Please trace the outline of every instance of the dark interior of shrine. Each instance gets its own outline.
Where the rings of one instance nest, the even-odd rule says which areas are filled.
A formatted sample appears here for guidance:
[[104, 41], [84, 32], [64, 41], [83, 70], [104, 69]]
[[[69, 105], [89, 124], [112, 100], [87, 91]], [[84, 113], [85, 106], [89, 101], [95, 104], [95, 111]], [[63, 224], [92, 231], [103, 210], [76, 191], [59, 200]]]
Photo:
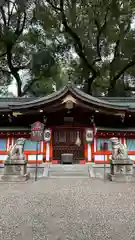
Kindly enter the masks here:
[[73, 126], [82, 126], [86, 127], [90, 126], [91, 120], [91, 119], [95, 119], [94, 120], [95, 125], [100, 127], [123, 128], [134, 127], [135, 125], [135, 114], [126, 114], [125, 117], [115, 115], [107, 112], [103, 112], [97, 109], [97, 110], [90, 109], [78, 106], [76, 106], [72, 109], [68, 110], [64, 106], [60, 107], [52, 108], [50, 106], [50, 109], [46, 111], [46, 109], [39, 109], [26, 110], [19, 115], [15, 116], [14, 117], [12, 113], [1, 113], [1, 117], [0, 126], [17, 127], [30, 127], [30, 125], [36, 121], [38, 121], [42, 122], [48, 127], [68, 125]]

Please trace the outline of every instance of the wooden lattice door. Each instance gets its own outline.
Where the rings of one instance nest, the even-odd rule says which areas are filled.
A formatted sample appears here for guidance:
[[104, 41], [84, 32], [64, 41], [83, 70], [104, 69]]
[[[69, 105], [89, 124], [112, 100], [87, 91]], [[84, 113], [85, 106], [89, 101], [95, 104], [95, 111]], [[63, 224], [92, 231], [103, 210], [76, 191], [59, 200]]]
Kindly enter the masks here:
[[[79, 163], [80, 160], [84, 159], [84, 152], [83, 135], [83, 129], [77, 128], [68, 128], [64, 127], [66, 128], [56, 128], [54, 129], [52, 135], [53, 133], [53, 158], [56, 160], [60, 161], [61, 159], [61, 154], [64, 153], [73, 153], [73, 159], [74, 163]], [[80, 144], [81, 142], [80, 146], [77, 146], [76, 143], [77, 137], [78, 135], [81, 141]]]

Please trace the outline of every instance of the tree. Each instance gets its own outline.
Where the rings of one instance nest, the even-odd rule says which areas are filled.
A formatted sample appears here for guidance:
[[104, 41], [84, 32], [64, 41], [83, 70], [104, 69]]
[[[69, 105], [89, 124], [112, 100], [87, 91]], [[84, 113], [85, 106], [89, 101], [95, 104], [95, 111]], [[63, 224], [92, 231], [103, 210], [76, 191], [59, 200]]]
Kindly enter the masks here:
[[[21, 0], [16, 0], [12, 1], [8, 0], [3, 2], [0, 7], [0, 63], [1, 85], [8, 86], [11, 82], [13, 78], [16, 80], [17, 90], [17, 96], [23, 96], [28, 93], [32, 93], [36, 95], [48, 92], [49, 87], [49, 92], [54, 91], [52, 87], [57, 76], [59, 71], [59, 63], [56, 64], [55, 48], [51, 43], [47, 44], [47, 40], [49, 43], [49, 38], [46, 33], [48, 33], [42, 30], [37, 21], [35, 21], [35, 5], [33, 1]], [[22, 79], [21, 72], [27, 72], [27, 79]], [[58, 83], [58, 77], [57, 80]], [[60, 79], [59, 82], [60, 85]]]
[[[128, 95], [132, 86], [134, 90], [135, 69], [134, 71], [135, 61], [135, 41], [134, 37], [135, 29], [130, 27], [133, 20], [134, 12], [134, 5], [132, 0], [86, 0], [82, 1], [78, 0], [35, 0], [34, 2], [29, 0], [5, 0], [0, 6], [0, 75], [0, 79], [4, 81], [4, 86], [9, 84], [13, 77], [16, 81], [18, 90], [18, 96], [23, 96], [30, 93], [39, 96], [49, 93], [65, 84], [69, 79], [73, 81], [82, 88], [85, 92], [95, 95], [100, 95], [103, 93], [110, 96], [119, 95]], [[21, 71], [27, 73], [27, 79], [22, 79]], [[118, 91], [118, 86], [122, 86], [121, 91]]]
[[[19, 1], [21, 0], [16, 0], [12, 1], [8, 0], [7, 1], [3, 1], [3, 3], [0, 7], [0, 36], [1, 54], [0, 54], [2, 66], [0, 70], [3, 73], [5, 78], [5, 73], [9, 75], [12, 75], [16, 79], [17, 85], [18, 96], [22, 95], [21, 94], [21, 90], [22, 84], [19, 73], [19, 70], [27, 68], [28, 63], [25, 65], [22, 64], [24, 59], [21, 58], [21, 52], [24, 51], [22, 46], [21, 46], [19, 41], [22, 34], [25, 28], [25, 26], [27, 22], [27, 17], [28, 11], [26, 14], [26, 9], [29, 7], [31, 3], [25, 0]], [[3, 67], [6, 66], [5, 68]]]
[[32, 84], [30, 86], [30, 81], [25, 85], [24, 90], [24, 92], [26, 88], [28, 92], [35, 95], [36, 96], [40, 96], [48, 94], [53, 92], [57, 86], [60, 87], [62, 83], [61, 82], [61, 78], [60, 73], [61, 69], [59, 63], [56, 63], [56, 62], [53, 50], [50, 45], [47, 49], [43, 48], [40, 51], [38, 48], [38, 52], [33, 54], [32, 58], [31, 71], [30, 70], [31, 78], [31, 82]]
[[[115, 93], [116, 81], [123, 78], [123, 75], [127, 76], [130, 70], [131, 77], [132, 75], [133, 77], [135, 72], [131, 71], [133, 66], [135, 66], [135, 41], [134, 36], [135, 30], [131, 28], [131, 24], [133, 19], [134, 13], [134, 5], [132, 0], [128, 1], [122, 0], [90, 0], [81, 1], [77, 0], [73, 1], [67, 0], [47, 0], [45, 1], [39, 1], [45, 9], [48, 7], [52, 9], [53, 13], [56, 17], [58, 24], [60, 21], [63, 27], [63, 32], [66, 40], [72, 42], [74, 49], [78, 55], [80, 59], [80, 65], [84, 72], [87, 73], [87, 80], [86, 77], [83, 79], [85, 83], [85, 90], [87, 84], [87, 92], [92, 94], [92, 89], [96, 82], [101, 81], [101, 79], [106, 78], [107, 80], [107, 91], [109, 96], [113, 96]], [[46, 1], [48, 4], [47, 6]], [[61, 26], [60, 24], [57, 25]]]
[[26, 93], [34, 94], [36, 96], [52, 92], [53, 91], [52, 84], [54, 79], [51, 79], [56, 75], [57, 71], [58, 63], [56, 63], [56, 59], [55, 56], [54, 51], [52, 48], [51, 44], [47, 45], [46, 42], [47, 39], [42, 30], [35, 25], [36, 26], [30, 27], [29, 31], [23, 37], [23, 38], [25, 45], [26, 50], [29, 49], [28, 53], [24, 53], [26, 57], [31, 59], [31, 61], [28, 74], [29, 78], [25, 82], [23, 90], [23, 94]]

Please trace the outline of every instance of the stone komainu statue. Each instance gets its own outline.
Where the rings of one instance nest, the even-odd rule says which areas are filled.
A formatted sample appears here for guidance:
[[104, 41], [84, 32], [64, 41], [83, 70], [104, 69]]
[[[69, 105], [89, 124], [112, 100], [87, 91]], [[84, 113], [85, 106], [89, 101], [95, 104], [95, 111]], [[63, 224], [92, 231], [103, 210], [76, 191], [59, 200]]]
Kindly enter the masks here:
[[123, 159], [121, 160], [128, 159], [128, 150], [126, 144], [123, 144], [119, 142], [118, 138], [111, 138], [110, 140], [112, 144], [112, 160], [118, 160]]
[[15, 144], [13, 145], [15, 146], [11, 146], [8, 151], [8, 156], [6, 160], [6, 162], [16, 162], [17, 160], [21, 160], [25, 161], [26, 159], [24, 153], [24, 146], [26, 139], [24, 138], [18, 138]]

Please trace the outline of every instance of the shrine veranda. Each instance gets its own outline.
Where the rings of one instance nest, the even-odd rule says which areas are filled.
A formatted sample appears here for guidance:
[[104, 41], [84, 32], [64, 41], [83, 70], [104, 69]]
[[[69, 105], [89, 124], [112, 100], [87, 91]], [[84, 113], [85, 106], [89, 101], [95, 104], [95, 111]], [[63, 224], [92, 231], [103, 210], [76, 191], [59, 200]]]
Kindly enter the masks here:
[[[111, 144], [108, 140], [112, 137], [118, 137], [121, 143], [127, 144], [129, 157], [135, 161], [135, 98], [124, 98], [94, 97], [87, 94], [72, 85], [67, 85], [61, 89], [47, 96], [38, 98], [0, 98], [0, 113], [1, 117], [0, 126], [0, 167], [4, 167], [4, 162], [7, 157], [9, 147], [15, 145], [16, 139], [22, 137], [27, 139], [24, 148], [24, 152], [28, 161], [28, 167], [34, 167], [36, 162], [36, 155], [38, 155], [38, 163], [40, 167], [43, 163], [58, 164], [61, 162], [61, 154], [66, 153], [73, 153], [73, 164], [83, 164], [90, 163], [101, 164], [105, 163], [108, 164], [111, 154]], [[48, 141], [44, 140], [38, 144], [38, 152], [36, 149], [36, 142], [31, 141], [31, 124], [37, 121], [44, 123], [45, 129], [50, 133], [50, 137]], [[93, 134], [92, 141], [87, 141], [87, 134], [89, 130]], [[104, 151], [104, 142], [108, 143], [108, 148]]]

